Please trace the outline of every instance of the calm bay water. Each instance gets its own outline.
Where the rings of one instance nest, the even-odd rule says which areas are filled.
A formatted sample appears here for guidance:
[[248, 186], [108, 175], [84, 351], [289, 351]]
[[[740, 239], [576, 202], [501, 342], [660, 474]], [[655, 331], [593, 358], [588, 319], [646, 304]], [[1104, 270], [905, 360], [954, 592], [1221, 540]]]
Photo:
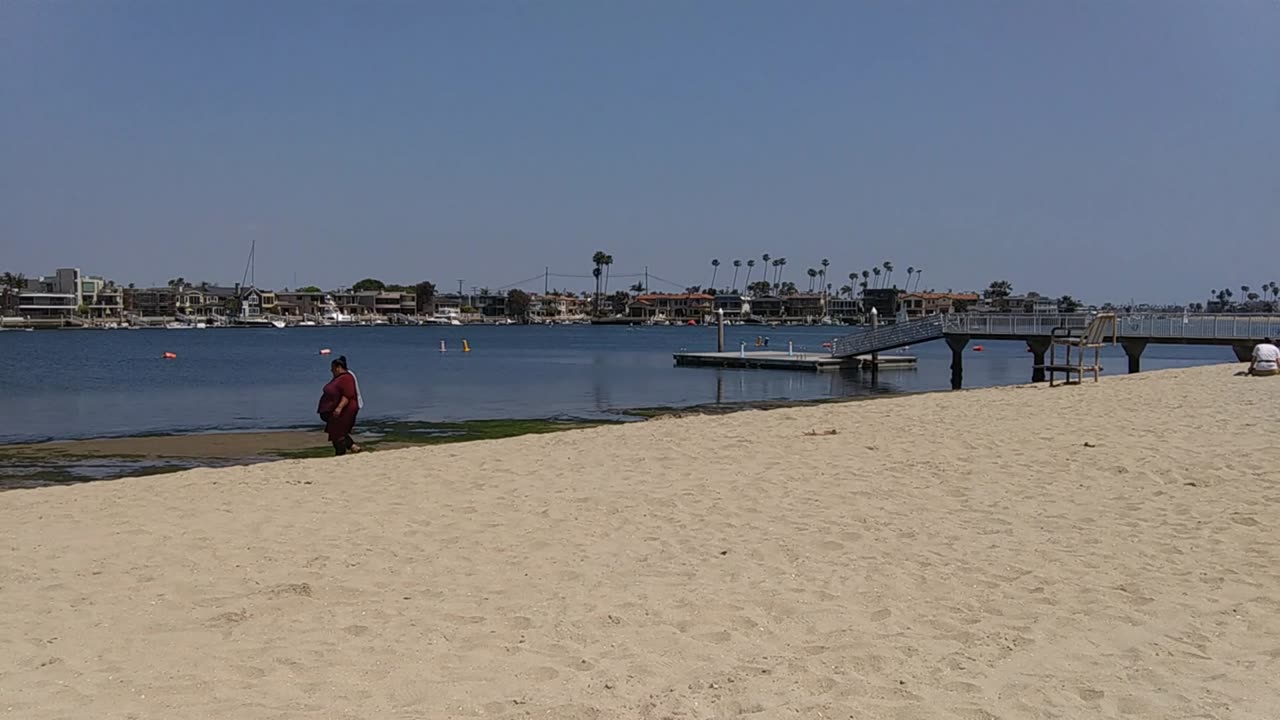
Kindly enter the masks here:
[[[276, 428], [316, 425], [315, 407], [331, 358], [318, 355], [320, 347], [348, 357], [367, 401], [361, 417], [424, 421], [540, 417], [612, 417], [630, 408], [778, 400], [795, 400], [948, 389], [950, 352], [940, 340], [909, 348], [920, 359], [917, 369], [884, 371], [874, 386], [867, 374], [675, 368], [670, 354], [682, 350], [715, 350], [715, 328], [667, 327], [642, 328], [574, 326], [299, 328], [285, 329], [0, 332], [0, 367], [6, 386], [0, 443], [140, 434]], [[965, 387], [1021, 383], [1030, 380], [1031, 357], [1022, 343], [984, 342], [985, 352], [966, 352]], [[1143, 356], [1143, 370], [1234, 361], [1229, 347], [1152, 345]], [[785, 349], [788, 340], [814, 353], [841, 328], [770, 328], [771, 349]], [[763, 327], [728, 327], [727, 346], [735, 349], [740, 340], [752, 345]], [[1104, 351], [1107, 370], [1123, 373], [1127, 365], [1119, 347]], [[464, 337], [472, 344], [472, 353], [458, 352]], [[161, 360], [165, 351], [177, 352], [177, 360]], [[450, 352], [438, 352], [443, 338]]]

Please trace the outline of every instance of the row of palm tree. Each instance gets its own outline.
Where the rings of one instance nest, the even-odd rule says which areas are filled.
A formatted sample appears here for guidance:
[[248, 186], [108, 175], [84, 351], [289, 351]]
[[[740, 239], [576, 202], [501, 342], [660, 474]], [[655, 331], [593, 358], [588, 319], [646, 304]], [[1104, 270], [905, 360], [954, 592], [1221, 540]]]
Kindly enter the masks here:
[[[1240, 285], [1240, 296], [1242, 300], [1254, 302], [1264, 299], [1269, 295], [1272, 302], [1280, 300], [1280, 286], [1273, 280], [1262, 284], [1259, 289], [1261, 292], [1254, 291], [1249, 285]], [[1234, 301], [1235, 295], [1231, 288], [1219, 289], [1210, 289], [1210, 299], [1215, 299], [1223, 306], [1231, 305]]]
[[[890, 260], [867, 270], [850, 273], [848, 277], [851, 284], [840, 287], [840, 294], [852, 297], [856, 289], [863, 290], [896, 287], [891, 284], [894, 265]], [[779, 292], [783, 285], [782, 274], [787, 264], [787, 258], [774, 258], [767, 252], [760, 257], [766, 272], [765, 282], [772, 292]], [[827, 281], [831, 261], [824, 257], [817, 267], [808, 268], [806, 273], [810, 279], [809, 291], [830, 293], [834, 287]], [[913, 280], [918, 291], [923, 271], [909, 266], [907, 270], [908, 279], [904, 291], [911, 291]], [[746, 269], [744, 285], [748, 289], [760, 287], [760, 283], [752, 284], [751, 277], [757, 262], [753, 258], [745, 261]], [[738, 276], [745, 262], [735, 258], [732, 262], [734, 273], [731, 291], [738, 292]], [[713, 270], [709, 289], [718, 287], [716, 283], [721, 262], [719, 258], [712, 258], [711, 265]], [[772, 278], [767, 274], [772, 268]]]

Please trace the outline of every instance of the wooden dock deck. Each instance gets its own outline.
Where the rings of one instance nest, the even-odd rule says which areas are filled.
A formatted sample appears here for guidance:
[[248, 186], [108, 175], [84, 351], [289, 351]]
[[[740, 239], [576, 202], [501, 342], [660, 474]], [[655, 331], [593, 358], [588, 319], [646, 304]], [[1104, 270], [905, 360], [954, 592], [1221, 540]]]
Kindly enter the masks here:
[[[871, 368], [872, 356], [834, 357], [827, 353], [788, 353], [784, 351], [754, 351], [743, 354], [736, 352], [682, 352], [673, 354], [676, 366], [758, 369], [779, 369], [815, 372], [830, 371], [853, 368]], [[880, 370], [916, 368], [915, 356], [892, 354], [878, 357], [878, 366]]]

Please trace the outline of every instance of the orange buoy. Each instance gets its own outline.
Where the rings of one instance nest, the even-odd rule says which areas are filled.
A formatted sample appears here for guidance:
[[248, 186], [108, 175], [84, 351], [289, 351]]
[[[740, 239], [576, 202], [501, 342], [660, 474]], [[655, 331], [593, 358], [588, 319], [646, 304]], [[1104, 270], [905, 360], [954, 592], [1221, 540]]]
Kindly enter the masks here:
[[170, 352], [164, 352], [161, 359], [176, 359], [177, 357], [176, 353]]
[[330, 355], [332, 351], [328, 348], [323, 348], [319, 350], [319, 355]]
[[973, 351], [976, 352], [983, 352], [985, 347], [981, 345], [977, 345], [973, 347]]

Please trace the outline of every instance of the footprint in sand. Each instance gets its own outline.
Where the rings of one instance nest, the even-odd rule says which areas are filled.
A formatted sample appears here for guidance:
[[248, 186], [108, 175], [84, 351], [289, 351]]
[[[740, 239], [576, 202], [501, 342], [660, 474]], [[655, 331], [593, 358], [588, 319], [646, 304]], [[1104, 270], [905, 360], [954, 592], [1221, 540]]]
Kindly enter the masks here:
[[886, 608], [873, 612], [870, 616], [871, 621], [880, 622], [889, 619], [892, 615], [892, 611]]
[[1077, 695], [1083, 700], [1087, 702], [1095, 702], [1105, 698], [1105, 692], [1091, 688], [1085, 687], [1077, 689]]
[[559, 671], [552, 667], [548, 666], [540, 666], [518, 673], [518, 677], [541, 682], [546, 682], [557, 679], [560, 675]]

